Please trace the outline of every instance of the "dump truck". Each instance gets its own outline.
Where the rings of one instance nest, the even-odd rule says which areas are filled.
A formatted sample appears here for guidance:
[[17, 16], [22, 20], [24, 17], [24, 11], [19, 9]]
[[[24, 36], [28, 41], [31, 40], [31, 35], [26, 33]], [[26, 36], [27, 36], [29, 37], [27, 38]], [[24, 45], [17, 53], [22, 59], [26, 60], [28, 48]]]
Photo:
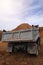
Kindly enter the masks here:
[[35, 27], [33, 24], [31, 29], [27, 29], [15, 31], [3, 31], [2, 37], [1, 41], [2, 39], [2, 42], [8, 42], [7, 51], [7, 52], [12, 53], [14, 53], [19, 50], [23, 50], [28, 54], [33, 54], [37, 56], [38, 56], [40, 48], [40, 33], [39, 26], [37, 24]]

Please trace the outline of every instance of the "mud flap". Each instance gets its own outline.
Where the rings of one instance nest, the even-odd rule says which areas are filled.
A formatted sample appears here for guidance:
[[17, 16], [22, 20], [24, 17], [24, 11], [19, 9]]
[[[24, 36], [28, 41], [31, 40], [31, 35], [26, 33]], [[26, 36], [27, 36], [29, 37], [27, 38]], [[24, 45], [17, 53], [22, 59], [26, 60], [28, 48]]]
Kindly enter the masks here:
[[27, 51], [30, 55], [31, 54], [38, 55], [37, 46], [37, 45], [33, 46], [30, 46], [32, 47], [28, 46]]
[[13, 45], [9, 44], [8, 43], [7, 52], [12, 52], [12, 46]]

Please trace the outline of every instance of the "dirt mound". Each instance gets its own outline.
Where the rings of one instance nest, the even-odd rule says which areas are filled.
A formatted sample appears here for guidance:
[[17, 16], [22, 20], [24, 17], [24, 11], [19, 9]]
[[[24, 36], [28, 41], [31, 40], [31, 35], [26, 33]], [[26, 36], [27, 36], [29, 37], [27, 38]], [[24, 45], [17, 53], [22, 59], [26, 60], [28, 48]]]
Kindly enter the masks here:
[[32, 27], [32, 26], [26, 23], [24, 23], [18, 26], [14, 29], [12, 31], [20, 30], [24, 29], [28, 29]]
[[40, 27], [40, 35], [42, 39], [43, 37], [43, 27]]
[[[32, 28], [32, 26], [26, 23], [24, 23], [18, 26], [14, 29], [11, 31], [15, 31], [24, 29], [28, 29]], [[43, 37], [43, 27], [39, 27], [40, 29], [40, 35], [42, 39]]]
[[0, 41], [2, 37], [2, 31], [0, 31]]

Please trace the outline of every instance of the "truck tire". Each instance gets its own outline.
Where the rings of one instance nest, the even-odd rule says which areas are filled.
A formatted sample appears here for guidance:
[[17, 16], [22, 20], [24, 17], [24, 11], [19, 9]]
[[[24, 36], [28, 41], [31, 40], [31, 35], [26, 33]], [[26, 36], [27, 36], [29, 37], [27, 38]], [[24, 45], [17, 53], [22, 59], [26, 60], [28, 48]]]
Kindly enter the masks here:
[[37, 41], [38, 50], [40, 50], [40, 37]]
[[36, 56], [38, 56], [39, 52], [40, 51], [36, 50]]
[[12, 52], [9, 52], [9, 54], [12, 54]]
[[10, 55], [12, 52], [12, 45], [9, 41], [7, 48], [6, 52], [7, 51]]
[[40, 50], [40, 40], [38, 40], [38, 50]]
[[14, 45], [12, 45], [12, 53], [14, 53]]
[[37, 43], [37, 45], [36, 56], [40, 55], [39, 54], [40, 48], [40, 38], [39, 38], [36, 43]]
[[27, 54], [27, 52], [28, 44], [26, 44], [25, 50]]
[[39, 52], [38, 47], [38, 42], [36, 42], [35, 49], [35, 54], [33, 55], [38, 56]]

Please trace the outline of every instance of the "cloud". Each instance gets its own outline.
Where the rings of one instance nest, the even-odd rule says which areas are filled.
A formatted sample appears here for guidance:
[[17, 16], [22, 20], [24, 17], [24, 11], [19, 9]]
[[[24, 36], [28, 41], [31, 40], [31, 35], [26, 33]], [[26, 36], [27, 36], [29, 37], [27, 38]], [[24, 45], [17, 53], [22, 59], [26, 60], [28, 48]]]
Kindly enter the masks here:
[[[14, 28], [20, 24], [23, 23], [37, 24], [40, 24], [38, 25], [43, 26], [43, 0], [0, 0], [0, 29], [4, 29], [3, 28], [7, 30], [10, 30]], [[40, 23], [41, 21], [41, 25]]]
[[43, 15], [39, 16], [32, 15], [34, 16], [29, 17], [26, 19], [27, 23], [31, 24], [31, 25], [35, 24], [33, 25], [38, 25], [43, 26]]

